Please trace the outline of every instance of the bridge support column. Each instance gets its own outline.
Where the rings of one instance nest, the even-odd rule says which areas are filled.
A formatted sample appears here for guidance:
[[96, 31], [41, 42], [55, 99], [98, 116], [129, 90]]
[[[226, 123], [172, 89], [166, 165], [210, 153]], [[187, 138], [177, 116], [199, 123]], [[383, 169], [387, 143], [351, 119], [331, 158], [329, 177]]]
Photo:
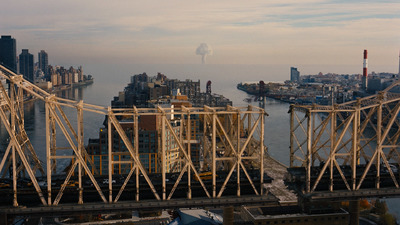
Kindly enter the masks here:
[[234, 207], [230, 206], [228, 207], [224, 207], [223, 212], [223, 225], [233, 225], [234, 219]]
[[79, 193], [79, 197], [78, 204], [83, 204], [83, 188], [78, 188]]
[[350, 201], [349, 200], [349, 205], [350, 223], [352, 225], [359, 225], [359, 221], [360, 205], [359, 199], [356, 200]]

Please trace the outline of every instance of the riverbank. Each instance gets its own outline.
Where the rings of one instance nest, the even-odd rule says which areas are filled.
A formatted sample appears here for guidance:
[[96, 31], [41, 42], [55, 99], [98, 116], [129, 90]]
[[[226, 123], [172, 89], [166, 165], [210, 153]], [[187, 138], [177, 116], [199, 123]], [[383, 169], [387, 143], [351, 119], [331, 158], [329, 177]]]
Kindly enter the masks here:
[[[270, 93], [267, 91], [263, 91], [262, 90], [261, 95], [257, 85], [252, 84], [250, 85], [245, 85], [241, 83], [237, 84], [237, 89], [243, 91], [248, 94], [251, 95], [255, 96], [256, 101], [262, 101], [265, 97], [274, 99], [285, 103], [294, 104], [298, 103], [302, 104], [306, 104], [310, 102], [312, 101], [309, 99], [305, 99], [305, 97], [303, 96], [299, 96], [295, 94], [290, 94], [280, 93], [278, 94]], [[247, 98], [248, 102], [252, 100]]]
[[81, 81], [83, 82], [74, 83], [66, 85], [62, 85], [55, 87], [54, 86], [51, 90], [47, 91], [52, 94], [62, 91], [68, 90], [74, 88], [85, 86], [87, 86], [93, 84], [94, 80], [95, 79], [89, 79], [91, 80]]
[[[54, 87], [50, 90], [44, 90], [50, 94], [56, 94], [60, 92], [69, 90], [81, 87], [87, 86], [93, 84], [93, 79], [91, 79], [89, 80], [77, 83], [75, 83], [71, 85], [65, 85]], [[29, 95], [24, 97], [24, 103], [28, 103], [33, 102], [37, 100], [37, 97], [36, 97], [32, 95]]]

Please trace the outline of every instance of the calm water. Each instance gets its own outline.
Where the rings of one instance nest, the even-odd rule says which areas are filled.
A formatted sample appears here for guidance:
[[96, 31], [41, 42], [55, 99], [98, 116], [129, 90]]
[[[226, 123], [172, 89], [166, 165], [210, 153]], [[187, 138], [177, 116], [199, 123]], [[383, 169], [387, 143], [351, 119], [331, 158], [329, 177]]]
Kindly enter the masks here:
[[[101, 65], [86, 65], [84, 68], [84, 74], [92, 74], [96, 81], [90, 86], [82, 87], [60, 92], [59, 96], [71, 99], [82, 100], [87, 103], [105, 106], [109, 106], [114, 96], [125, 87], [130, 80], [130, 76], [141, 73], [146, 72], [149, 76], [153, 76], [160, 72], [172, 79], [184, 79], [201, 80], [201, 89], [205, 92], [205, 85], [209, 79], [212, 81], [212, 92], [221, 94], [232, 100], [234, 106], [246, 106], [249, 104], [243, 100], [252, 96], [236, 89], [236, 84], [245, 81], [280, 81], [288, 79], [290, 67], [286, 65], [273, 67], [269, 66], [231, 65], [121, 65], [117, 66]], [[271, 99], [267, 99], [265, 106], [265, 110], [269, 115], [265, 120], [265, 143], [268, 147], [270, 155], [286, 165], [289, 165], [289, 139], [290, 125], [289, 104]], [[44, 104], [39, 101], [35, 101], [26, 105], [25, 114], [26, 131], [40, 159], [45, 162], [45, 149]], [[98, 138], [99, 127], [103, 127], [104, 116], [94, 113], [84, 112], [84, 126], [85, 144], [89, 138]], [[2, 153], [7, 145], [7, 133], [3, 126], [0, 129], [0, 149]], [[400, 216], [398, 199], [391, 199], [387, 201], [391, 209], [395, 214]], [[70, 108], [64, 109], [66, 113], [73, 124], [76, 122], [76, 110]], [[57, 146], [69, 146], [63, 135], [58, 135], [57, 140]], [[58, 163], [60, 169], [69, 164], [68, 160], [63, 161], [59, 160]], [[63, 150], [63, 155], [70, 155], [73, 150]], [[257, 106], [259, 103], [251, 103]], [[60, 134], [60, 130], [56, 130]]]

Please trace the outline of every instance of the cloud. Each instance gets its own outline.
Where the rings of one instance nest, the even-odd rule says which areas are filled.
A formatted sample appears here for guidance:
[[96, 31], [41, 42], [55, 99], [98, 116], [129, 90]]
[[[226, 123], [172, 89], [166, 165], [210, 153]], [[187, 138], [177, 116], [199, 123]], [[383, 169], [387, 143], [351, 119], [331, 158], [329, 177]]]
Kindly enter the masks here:
[[[358, 49], [371, 47], [376, 48], [381, 56], [380, 61], [388, 60], [389, 51], [400, 46], [400, 35], [398, 31], [400, 24], [399, 3], [395, 1], [382, 1], [296, 0], [274, 0], [270, 1], [258, 0], [247, 2], [236, 0], [206, 1], [197, 0], [184, 2], [176, 0], [166, 1], [157, 0], [149, 1], [140, 1], [119, 0], [112, 3], [104, 0], [68, 1], [37, 0], [11, 1], [0, 8], [1, 15], [0, 28], [4, 34], [10, 34], [17, 38], [17, 47], [22, 48], [45, 49], [50, 53], [61, 55], [62, 49], [78, 58], [83, 54], [98, 58], [106, 52], [103, 57], [134, 59], [143, 62], [161, 61], [165, 63], [188, 63], [197, 61], [193, 51], [193, 45], [206, 41], [218, 47], [218, 56], [213, 56], [214, 63], [284, 63], [288, 62], [309, 63], [328, 62], [333, 64], [336, 60], [349, 62], [350, 57], [358, 56]], [[337, 59], [338, 51], [355, 54]], [[169, 54], [174, 49], [174, 55]]]

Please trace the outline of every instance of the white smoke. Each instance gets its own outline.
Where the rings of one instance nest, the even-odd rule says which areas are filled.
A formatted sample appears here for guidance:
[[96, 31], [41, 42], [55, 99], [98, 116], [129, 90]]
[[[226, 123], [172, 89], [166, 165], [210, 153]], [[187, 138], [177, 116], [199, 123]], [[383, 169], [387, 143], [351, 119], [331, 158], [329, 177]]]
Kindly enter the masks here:
[[198, 46], [200, 47], [197, 47], [196, 51], [196, 55], [201, 55], [202, 57], [202, 63], [205, 64], [206, 62], [206, 57], [207, 55], [211, 55], [213, 54], [213, 50], [212, 49], [210, 45], [209, 47], [209, 45], [205, 43], [202, 43]]

